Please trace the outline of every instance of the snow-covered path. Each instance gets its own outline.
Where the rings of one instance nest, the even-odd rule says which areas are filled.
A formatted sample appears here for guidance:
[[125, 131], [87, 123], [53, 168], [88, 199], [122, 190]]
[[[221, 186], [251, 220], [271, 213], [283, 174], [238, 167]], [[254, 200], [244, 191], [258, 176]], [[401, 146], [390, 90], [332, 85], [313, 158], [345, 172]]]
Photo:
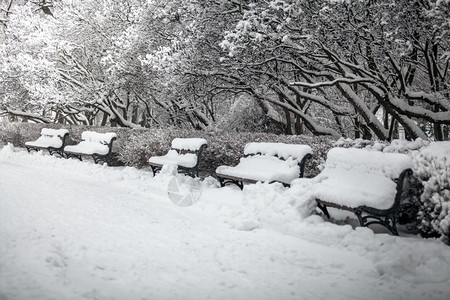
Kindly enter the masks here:
[[[450, 248], [438, 242], [396, 237], [381, 234], [375, 235], [368, 229], [353, 230], [347, 226], [338, 226], [315, 219], [306, 220], [290, 231], [279, 232], [266, 225], [252, 231], [238, 230], [225, 219], [245, 208], [241, 205], [243, 193], [235, 189], [205, 187], [202, 198], [196, 205], [186, 208], [175, 206], [164, 194], [164, 182], [151, 177], [151, 173], [130, 168], [111, 168], [24, 152], [5, 147], [0, 153], [0, 299], [291, 299], [446, 299], [450, 294], [449, 282]], [[228, 201], [235, 206], [223, 205]]]

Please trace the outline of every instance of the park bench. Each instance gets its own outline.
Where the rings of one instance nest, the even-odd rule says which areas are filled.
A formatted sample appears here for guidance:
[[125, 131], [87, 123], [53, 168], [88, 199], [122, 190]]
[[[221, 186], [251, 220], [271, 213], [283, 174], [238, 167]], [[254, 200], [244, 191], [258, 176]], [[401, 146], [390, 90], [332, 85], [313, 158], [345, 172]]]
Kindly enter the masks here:
[[401, 208], [401, 199], [407, 177], [412, 174], [412, 160], [407, 154], [393, 153], [386, 153], [361, 149], [332, 148], [328, 153], [324, 168], [321, 173], [312, 179], [313, 183], [310, 190], [316, 199], [318, 208], [330, 219], [328, 207], [349, 211], [356, 215], [360, 225], [368, 227], [373, 224], [378, 224], [384, 226], [394, 235], [398, 235], [396, 224], [398, 214]]
[[178, 166], [178, 169], [187, 173], [192, 176], [197, 175], [198, 177], [198, 171], [202, 152], [207, 146], [207, 140], [200, 138], [175, 138], [171, 144], [171, 148], [168, 153], [162, 156], [152, 156], [148, 161], [154, 175], [161, 170], [164, 165], [172, 164]]
[[244, 155], [237, 166], [219, 166], [216, 170], [216, 176], [219, 180], [221, 187], [223, 187], [227, 184], [236, 184], [242, 191], [244, 183], [255, 183], [259, 181], [272, 183], [273, 182], [279, 182], [288, 187], [294, 179], [303, 177], [305, 164], [306, 160], [311, 157], [312, 150], [310, 146], [306, 145], [277, 143], [262, 143], [250, 143], [245, 146], [244, 151]]
[[41, 149], [47, 149], [50, 154], [56, 153], [60, 155], [60, 156], [64, 156], [63, 151], [65, 145], [66, 139], [69, 134], [68, 130], [64, 129], [58, 129], [42, 128], [40, 137], [35, 141], [30, 141], [25, 143], [25, 146], [28, 152], [33, 151], [31, 150], [38, 151]]
[[111, 155], [113, 142], [117, 137], [116, 133], [99, 133], [91, 131], [83, 131], [82, 134], [82, 140], [79, 144], [75, 145], [69, 145], [64, 148], [64, 153], [66, 154], [66, 158], [70, 158], [73, 157], [77, 158], [81, 161], [83, 155], [91, 156], [96, 164], [100, 161], [106, 162], [109, 166]]

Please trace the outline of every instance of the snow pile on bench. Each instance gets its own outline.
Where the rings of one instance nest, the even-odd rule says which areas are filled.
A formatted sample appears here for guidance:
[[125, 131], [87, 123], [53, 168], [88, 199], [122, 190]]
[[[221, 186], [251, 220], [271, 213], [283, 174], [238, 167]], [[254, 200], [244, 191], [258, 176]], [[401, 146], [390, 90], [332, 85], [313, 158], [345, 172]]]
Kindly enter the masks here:
[[220, 166], [216, 169], [216, 173], [223, 175], [226, 175], [241, 178], [267, 182], [277, 181], [289, 184], [294, 179], [299, 177], [300, 169], [296, 160], [289, 158], [285, 161], [279, 159], [273, 156], [259, 155], [241, 158], [239, 163], [236, 167], [228, 166]]
[[254, 143], [249, 143], [245, 146], [244, 151], [244, 155], [260, 154], [270, 156], [276, 156], [280, 158], [286, 159], [291, 158], [300, 160], [306, 155], [312, 153], [311, 147], [307, 145], [289, 144], [282, 143], [252, 142]]
[[62, 147], [63, 143], [62, 139], [65, 135], [69, 133], [68, 130], [64, 129], [57, 129], [43, 128], [41, 131], [41, 135], [36, 141], [26, 142], [25, 145], [31, 147], [46, 148], [51, 147], [58, 148]]
[[379, 209], [387, 209], [391, 207], [395, 198], [396, 192], [396, 184], [393, 179], [398, 178], [401, 172], [406, 169], [413, 167], [413, 163], [412, 158], [407, 155], [398, 153], [386, 153], [361, 149], [332, 148], [328, 154], [324, 170], [312, 180], [312, 184], [311, 188], [315, 197], [320, 200], [337, 204], [342, 206], [355, 207], [365, 205]]
[[202, 146], [207, 144], [206, 140], [202, 138], [176, 138], [172, 141], [171, 145], [172, 149], [184, 150], [194, 151], [198, 151], [201, 147]]
[[245, 146], [244, 154], [250, 156], [241, 158], [238, 166], [219, 166], [216, 170], [216, 174], [230, 176], [244, 179], [248, 179], [258, 181], [271, 182], [276, 181], [289, 184], [300, 175], [300, 169], [299, 164], [305, 155], [310, 154], [313, 150], [307, 145], [301, 145], [278, 143], [250, 143]]
[[191, 168], [195, 166], [197, 162], [197, 157], [195, 154], [191, 153], [179, 154], [176, 150], [170, 149], [167, 154], [163, 156], [156, 156], [152, 157], [149, 159], [149, 163], [159, 164], [161, 165], [172, 164], [186, 167]]
[[194, 152], [199, 150], [203, 145], [207, 145], [207, 141], [202, 138], [175, 138], [172, 142], [172, 149], [170, 149], [166, 155], [162, 156], [153, 156], [148, 160], [150, 164], [166, 165], [171, 164], [180, 166], [188, 168], [192, 168], [196, 166], [198, 161], [198, 156], [193, 153], [181, 153], [176, 150], [181, 150], [190, 151]]
[[84, 131], [82, 134], [82, 141], [77, 145], [66, 146], [64, 150], [65, 152], [78, 153], [89, 155], [96, 154], [104, 155], [108, 154], [109, 150], [109, 145], [112, 139], [117, 137], [116, 133], [100, 133], [89, 131]]

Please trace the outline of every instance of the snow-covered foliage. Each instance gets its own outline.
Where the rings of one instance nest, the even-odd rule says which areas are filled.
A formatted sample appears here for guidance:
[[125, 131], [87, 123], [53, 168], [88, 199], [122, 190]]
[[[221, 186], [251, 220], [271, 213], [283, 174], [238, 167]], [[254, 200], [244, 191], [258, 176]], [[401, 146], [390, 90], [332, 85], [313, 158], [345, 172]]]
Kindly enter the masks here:
[[[116, 161], [112, 164], [123, 164], [140, 168], [148, 166], [148, 159], [152, 156], [160, 156], [166, 154], [175, 138], [204, 138], [208, 143], [208, 148], [203, 152], [200, 170], [204, 174], [212, 174], [219, 165], [236, 165], [244, 154], [245, 145], [252, 142], [271, 142], [309, 145], [312, 149], [312, 158], [307, 161], [305, 169], [305, 177], [312, 177], [320, 172], [319, 166], [324, 163], [327, 151], [332, 147], [333, 140], [328, 137], [292, 136], [259, 133], [239, 132], [224, 132], [218, 133], [214, 132], [183, 130], [173, 128], [163, 129], [138, 129], [116, 128], [114, 130], [118, 137], [114, 143], [113, 152]], [[61, 125], [14, 123], [0, 123], [0, 140], [12, 143], [17, 146], [23, 146], [25, 142], [35, 140], [39, 137], [42, 127], [61, 128]], [[69, 130], [68, 144], [76, 144], [81, 142], [82, 131], [110, 132], [112, 128], [106, 127], [76, 126], [65, 125], [64, 128]]]
[[[375, 137], [382, 140], [389, 140], [395, 137], [397, 122], [402, 124], [410, 138], [425, 137], [432, 134], [440, 141], [443, 137], [442, 123], [448, 125], [450, 117], [446, 88], [449, 78], [446, 72], [448, 45], [448, 24], [445, 20], [448, 15], [448, 3], [441, 1], [431, 3], [419, 1], [291, 1], [276, 0], [263, 2], [249, 1], [244, 5], [234, 4], [234, 19], [230, 17], [233, 27], [226, 31], [221, 47], [228, 52], [229, 58], [223, 58], [226, 63], [233, 66], [233, 76], [223, 75], [227, 82], [234, 79], [235, 87], [244, 86], [265, 104], [269, 101], [272, 108], [265, 112], [272, 117], [273, 107], [284, 119], [282, 125], [293, 125], [292, 115], [300, 119], [308, 129], [317, 134]], [[424, 133], [422, 129], [432, 127], [436, 124], [432, 130]], [[420, 67], [425, 59], [424, 68]], [[274, 117], [273, 122], [280, 122]]]
[[422, 206], [418, 214], [419, 223], [419, 227], [424, 236], [433, 236], [437, 235], [441, 236], [443, 241], [450, 245], [450, 142], [434, 142], [421, 150], [416, 159], [416, 166], [415, 170], [416, 176], [423, 182], [423, 191], [420, 197]]
[[[208, 116], [205, 112], [204, 105], [183, 97], [178, 91], [186, 83], [173, 72], [167, 75], [157, 69], [157, 63], [162, 64], [176, 51], [164, 54], [168, 43], [175, 43], [179, 52], [184, 53], [187, 41], [181, 43], [184, 37], [191, 38], [182, 32], [192, 30], [193, 17], [187, 14], [192, 5], [187, 0], [183, 9], [182, 1], [153, 1], [135, 0], [126, 2], [103, 0], [98, 1], [60, 0], [47, 7], [49, 14], [38, 13], [37, 3], [28, 1], [23, 5], [16, 4], [11, 8], [5, 40], [0, 46], [0, 76], [2, 113], [39, 122], [64, 122], [89, 125], [117, 124], [126, 127], [148, 126], [169, 123], [180, 125], [191, 124], [197, 126], [197, 118], [208, 125]], [[171, 58], [172, 66], [187, 61], [179, 55]], [[149, 56], [156, 56], [158, 61], [149, 66]]]
[[296, 0], [242, 1], [136, 0], [61, 0], [55, 1], [43, 11], [42, 2], [26, 1], [25, 5], [14, 6], [8, 16], [5, 40], [0, 46], [0, 90], [2, 107], [0, 113], [39, 122], [65, 122], [90, 125], [112, 124], [127, 127], [170, 126], [230, 130], [267, 128], [268, 119], [277, 132], [289, 134], [313, 133], [319, 135], [386, 140], [396, 139], [400, 124], [410, 139], [417, 138], [443, 140], [448, 137], [450, 118], [448, 99], [449, 74], [446, 70], [449, 57], [449, 3], [445, 1], [304, 1]]

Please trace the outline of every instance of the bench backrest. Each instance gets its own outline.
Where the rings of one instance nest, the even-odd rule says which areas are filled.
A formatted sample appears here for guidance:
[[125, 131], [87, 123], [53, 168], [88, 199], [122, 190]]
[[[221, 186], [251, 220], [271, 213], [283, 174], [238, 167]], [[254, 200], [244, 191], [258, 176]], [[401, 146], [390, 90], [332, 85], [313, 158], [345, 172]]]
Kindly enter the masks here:
[[111, 141], [117, 137], [116, 133], [111, 132], [109, 133], [99, 133], [91, 131], [86, 131], [82, 132], [82, 140], [83, 140], [87, 142], [98, 143], [105, 145], [107, 145], [111, 144]]
[[397, 179], [404, 170], [413, 167], [413, 162], [411, 157], [405, 154], [395, 153], [385, 153], [377, 151], [372, 151], [364, 149], [348, 148], [332, 148], [327, 155], [327, 159], [325, 164], [325, 168], [332, 169], [341, 169], [358, 173], [380, 175], [393, 179]]
[[307, 154], [311, 154], [312, 150], [310, 146], [306, 145], [292, 144], [278, 143], [256, 142], [246, 144], [244, 151], [244, 155], [253, 155], [258, 154], [270, 156], [275, 156], [286, 160], [290, 158], [301, 161]]
[[172, 141], [171, 148], [173, 149], [182, 151], [193, 152], [199, 151], [205, 147], [206, 147], [207, 143], [206, 139], [200, 138], [176, 138]]
[[58, 137], [63, 138], [64, 136], [69, 134], [69, 131], [66, 129], [56, 129], [46, 128], [42, 128], [41, 133], [42, 136], [53, 137]]

